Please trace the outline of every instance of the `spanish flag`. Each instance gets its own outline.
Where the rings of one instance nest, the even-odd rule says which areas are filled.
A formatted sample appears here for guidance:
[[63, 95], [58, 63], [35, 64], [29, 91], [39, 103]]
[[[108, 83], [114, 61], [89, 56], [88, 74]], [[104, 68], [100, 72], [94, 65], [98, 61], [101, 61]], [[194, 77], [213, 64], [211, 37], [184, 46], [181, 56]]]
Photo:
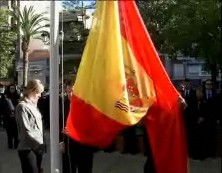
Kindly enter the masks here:
[[172, 84], [160, 60], [149, 35], [147, 31], [134, 1], [126, 1], [120, 0], [118, 1], [109, 0], [105, 1], [97, 1], [97, 5], [92, 25], [85, 49], [82, 58], [75, 83], [74, 88], [70, 111], [67, 121], [66, 127], [68, 136], [81, 143], [93, 146], [102, 147], [106, 147], [110, 145], [120, 131], [139, 122], [144, 119], [147, 131], [156, 173], [187, 173], [187, 153], [184, 127], [180, 109], [178, 105], [178, 93]]

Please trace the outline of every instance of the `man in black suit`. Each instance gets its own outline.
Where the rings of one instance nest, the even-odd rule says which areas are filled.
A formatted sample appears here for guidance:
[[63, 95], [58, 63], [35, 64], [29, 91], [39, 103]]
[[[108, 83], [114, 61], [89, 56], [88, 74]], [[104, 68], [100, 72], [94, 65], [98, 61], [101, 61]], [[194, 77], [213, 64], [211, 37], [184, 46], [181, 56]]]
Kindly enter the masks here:
[[72, 173], [71, 170], [71, 166], [69, 148], [69, 141], [68, 137], [64, 134], [64, 127], [68, 116], [70, 105], [70, 101], [72, 94], [72, 87], [73, 85], [71, 81], [68, 81], [67, 85], [66, 83], [66, 88], [65, 93], [63, 96], [61, 92], [60, 94], [59, 103], [59, 110], [60, 114], [59, 119], [59, 125], [60, 133], [59, 137], [60, 143], [60, 148], [63, 153], [62, 156], [63, 169], [62, 167], [64, 173]]
[[[63, 141], [60, 145], [64, 150], [63, 159], [63, 172], [70, 173], [92, 173], [93, 163], [93, 155], [94, 153], [97, 149], [93, 147], [82, 144], [66, 136], [65, 136], [61, 133], [60, 139], [64, 140]], [[62, 129], [64, 128], [62, 123], [64, 118], [64, 124], [66, 124], [66, 121], [69, 113], [70, 103], [72, 95], [73, 89], [73, 82], [71, 81], [67, 81], [66, 86], [66, 95], [64, 98], [64, 117], [63, 117], [61, 113], [60, 120], [60, 128], [62, 133]]]
[[198, 101], [197, 97], [196, 92], [192, 87], [191, 81], [189, 79], [185, 79], [184, 84], [183, 82], [184, 87], [182, 93], [182, 95], [185, 100], [187, 104], [187, 106], [185, 110], [184, 111], [185, 122], [187, 134], [188, 150], [189, 157], [194, 157], [196, 149], [196, 147], [195, 146], [197, 141], [196, 140], [196, 124], [198, 117], [197, 118], [198, 106]]
[[41, 94], [41, 98], [39, 98], [38, 105], [37, 105], [43, 117], [44, 128], [46, 129], [50, 129], [50, 125], [49, 114], [50, 114], [49, 105], [50, 101], [49, 100], [49, 95], [47, 94], [47, 90], [43, 90], [45, 91]]
[[217, 126], [219, 119], [218, 119], [220, 112], [221, 107], [218, 107], [218, 95], [215, 90], [212, 80], [209, 79], [204, 82], [203, 97], [199, 110], [199, 117], [197, 123], [202, 127], [202, 131], [203, 143], [202, 142], [203, 149], [202, 153], [204, 158], [209, 157], [214, 157], [216, 153], [216, 142]]

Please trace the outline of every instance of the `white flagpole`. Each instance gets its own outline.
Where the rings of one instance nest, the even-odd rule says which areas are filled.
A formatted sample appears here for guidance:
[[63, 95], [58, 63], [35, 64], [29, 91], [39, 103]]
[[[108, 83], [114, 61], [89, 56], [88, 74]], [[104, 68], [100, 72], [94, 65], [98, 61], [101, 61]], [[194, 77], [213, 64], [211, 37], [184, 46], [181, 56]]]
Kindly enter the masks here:
[[51, 173], [60, 173], [60, 163], [59, 142], [59, 6], [58, 1], [51, 1], [50, 8], [50, 147], [51, 169]]

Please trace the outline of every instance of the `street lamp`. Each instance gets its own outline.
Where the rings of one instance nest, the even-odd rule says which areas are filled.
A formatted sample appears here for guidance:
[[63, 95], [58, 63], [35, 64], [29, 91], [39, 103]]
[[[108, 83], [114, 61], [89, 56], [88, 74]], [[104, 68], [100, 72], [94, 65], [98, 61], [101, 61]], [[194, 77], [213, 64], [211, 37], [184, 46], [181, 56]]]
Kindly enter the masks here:
[[45, 31], [43, 31], [41, 35], [42, 41], [44, 44], [45, 45], [49, 45], [50, 43], [50, 36], [49, 32]]
[[42, 40], [44, 44], [47, 44], [48, 43], [50, 39], [50, 35], [47, 31], [43, 31], [43, 33], [41, 35]]
[[[41, 35], [42, 40], [45, 45], [49, 45], [50, 43], [50, 36], [49, 32], [45, 31], [43, 31]], [[63, 31], [60, 31], [59, 33], [59, 37], [60, 41], [62, 41], [64, 37], [64, 35]]]

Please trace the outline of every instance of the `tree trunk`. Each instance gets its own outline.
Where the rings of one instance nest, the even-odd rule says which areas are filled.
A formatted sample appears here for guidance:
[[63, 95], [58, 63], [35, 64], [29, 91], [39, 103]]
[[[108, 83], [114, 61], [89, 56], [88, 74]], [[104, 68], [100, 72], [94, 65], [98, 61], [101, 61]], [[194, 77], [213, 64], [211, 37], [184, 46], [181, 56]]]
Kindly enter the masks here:
[[23, 87], [26, 87], [27, 83], [28, 73], [28, 51], [23, 51]]

